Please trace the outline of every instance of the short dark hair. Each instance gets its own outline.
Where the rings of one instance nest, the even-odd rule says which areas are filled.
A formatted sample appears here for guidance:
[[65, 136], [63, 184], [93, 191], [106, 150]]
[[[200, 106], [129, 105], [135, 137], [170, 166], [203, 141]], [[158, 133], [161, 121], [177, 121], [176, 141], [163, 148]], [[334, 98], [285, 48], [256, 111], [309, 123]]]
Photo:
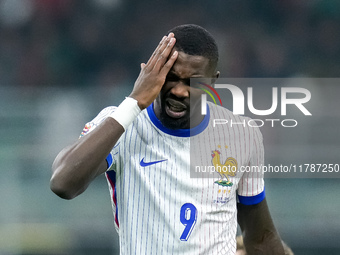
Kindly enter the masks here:
[[168, 31], [174, 33], [176, 40], [175, 48], [179, 51], [183, 51], [185, 53], [189, 55], [194, 55], [206, 57], [209, 61], [211, 66], [214, 70], [216, 69], [219, 56], [218, 52], [218, 48], [215, 40], [211, 34], [205, 29], [200, 26], [193, 24], [186, 24], [177, 26]]

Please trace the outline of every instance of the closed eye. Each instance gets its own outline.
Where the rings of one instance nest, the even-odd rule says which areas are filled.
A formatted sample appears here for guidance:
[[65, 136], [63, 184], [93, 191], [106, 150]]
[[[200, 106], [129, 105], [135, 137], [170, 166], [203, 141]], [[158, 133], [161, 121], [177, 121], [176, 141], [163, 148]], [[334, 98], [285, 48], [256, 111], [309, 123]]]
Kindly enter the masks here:
[[181, 81], [185, 84], [189, 86], [190, 86], [190, 78], [188, 78], [182, 79], [175, 74], [171, 73], [168, 73], [167, 78], [166, 76], [166, 81], [171, 82], [176, 82]]
[[167, 81], [179, 81], [180, 80], [178, 76], [174, 74], [169, 73], [166, 78]]

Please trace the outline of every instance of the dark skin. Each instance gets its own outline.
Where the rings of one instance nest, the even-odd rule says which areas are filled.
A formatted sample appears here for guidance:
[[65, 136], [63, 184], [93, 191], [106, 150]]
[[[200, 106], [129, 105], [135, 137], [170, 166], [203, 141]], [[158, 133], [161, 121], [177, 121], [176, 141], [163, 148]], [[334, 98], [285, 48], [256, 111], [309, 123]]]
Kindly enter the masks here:
[[[52, 166], [52, 177], [50, 183], [51, 190], [59, 196], [65, 199], [71, 199], [83, 193], [91, 182], [98, 176], [106, 171], [107, 167], [106, 158], [109, 153], [120, 137], [124, 133], [124, 129], [114, 118], [106, 118], [95, 130], [64, 149], [58, 154]], [[141, 64], [141, 70], [130, 96], [138, 101], [138, 106], [142, 110], [149, 106], [156, 98], [159, 94], [162, 88], [169, 70], [173, 67], [178, 55], [178, 51], [172, 51], [176, 40], [171, 32], [168, 36], [164, 36], [146, 64]]]
[[239, 203], [237, 204], [238, 214], [237, 216], [239, 225], [240, 225], [242, 232], [245, 247], [247, 255], [280, 254], [284, 255], [284, 249], [279, 235], [276, 230], [269, 211], [266, 199], [265, 199], [258, 204], [252, 205], [244, 205]]
[[[156, 115], [162, 122], [165, 127], [176, 129], [186, 129], [191, 127], [189, 126], [197, 126], [202, 121], [203, 117], [200, 113], [200, 99], [202, 92], [200, 89], [190, 87], [190, 78], [197, 78], [210, 77], [216, 79], [220, 73], [210, 69], [209, 60], [202, 56], [194, 56], [186, 54], [183, 52], [179, 51], [177, 59], [175, 64], [169, 72], [167, 76], [166, 81], [154, 103], [154, 110]], [[173, 108], [176, 111], [172, 111]]]
[[[156, 116], [162, 121], [163, 125], [169, 128], [189, 128], [199, 124], [203, 118], [200, 113], [200, 90], [190, 87], [189, 78], [210, 77], [214, 80], [218, 78], [219, 73], [210, 67], [209, 60], [202, 56], [192, 56], [176, 50], [174, 34], [170, 34], [163, 38], [146, 64], [142, 63], [140, 72], [130, 96], [138, 101], [138, 105], [142, 111], [153, 102]], [[63, 149], [56, 158], [52, 167], [52, 175], [50, 186], [53, 192], [65, 199], [71, 199], [82, 193], [95, 178], [107, 170], [106, 157], [124, 132], [124, 128], [113, 118], [108, 118], [94, 130], [71, 145]], [[244, 234], [244, 240], [247, 254], [284, 254], [280, 238], [277, 233], [271, 219], [267, 204], [265, 200], [258, 204], [249, 206], [238, 204], [238, 220]]]

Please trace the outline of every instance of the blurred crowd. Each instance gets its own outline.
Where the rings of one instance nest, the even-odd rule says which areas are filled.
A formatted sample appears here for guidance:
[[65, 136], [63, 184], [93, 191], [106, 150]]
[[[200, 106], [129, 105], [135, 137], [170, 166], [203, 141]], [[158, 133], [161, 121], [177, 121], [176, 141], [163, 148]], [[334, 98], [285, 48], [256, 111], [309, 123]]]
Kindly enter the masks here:
[[216, 0], [210, 1], [202, 0], [190, 1], [172, 0], [145, 1], [129, 0], [0, 0], [0, 85], [43, 86], [101, 86], [133, 82], [139, 72], [140, 63], [146, 61], [161, 37], [172, 27], [185, 23], [196, 23], [208, 29], [217, 40], [220, 50], [220, 69], [222, 77], [287, 77], [291, 76], [338, 77], [340, 73], [340, 1], [336, 0]]

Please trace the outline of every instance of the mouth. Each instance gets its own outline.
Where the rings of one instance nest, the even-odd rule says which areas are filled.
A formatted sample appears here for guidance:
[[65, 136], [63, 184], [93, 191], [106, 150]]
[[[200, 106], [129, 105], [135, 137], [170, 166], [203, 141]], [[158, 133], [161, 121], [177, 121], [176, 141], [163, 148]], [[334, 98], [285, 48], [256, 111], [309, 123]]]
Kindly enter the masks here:
[[168, 116], [169, 116], [172, 118], [180, 118], [184, 116], [187, 112], [187, 106], [181, 102], [178, 101], [174, 99], [167, 99], [165, 105], [165, 110]]

